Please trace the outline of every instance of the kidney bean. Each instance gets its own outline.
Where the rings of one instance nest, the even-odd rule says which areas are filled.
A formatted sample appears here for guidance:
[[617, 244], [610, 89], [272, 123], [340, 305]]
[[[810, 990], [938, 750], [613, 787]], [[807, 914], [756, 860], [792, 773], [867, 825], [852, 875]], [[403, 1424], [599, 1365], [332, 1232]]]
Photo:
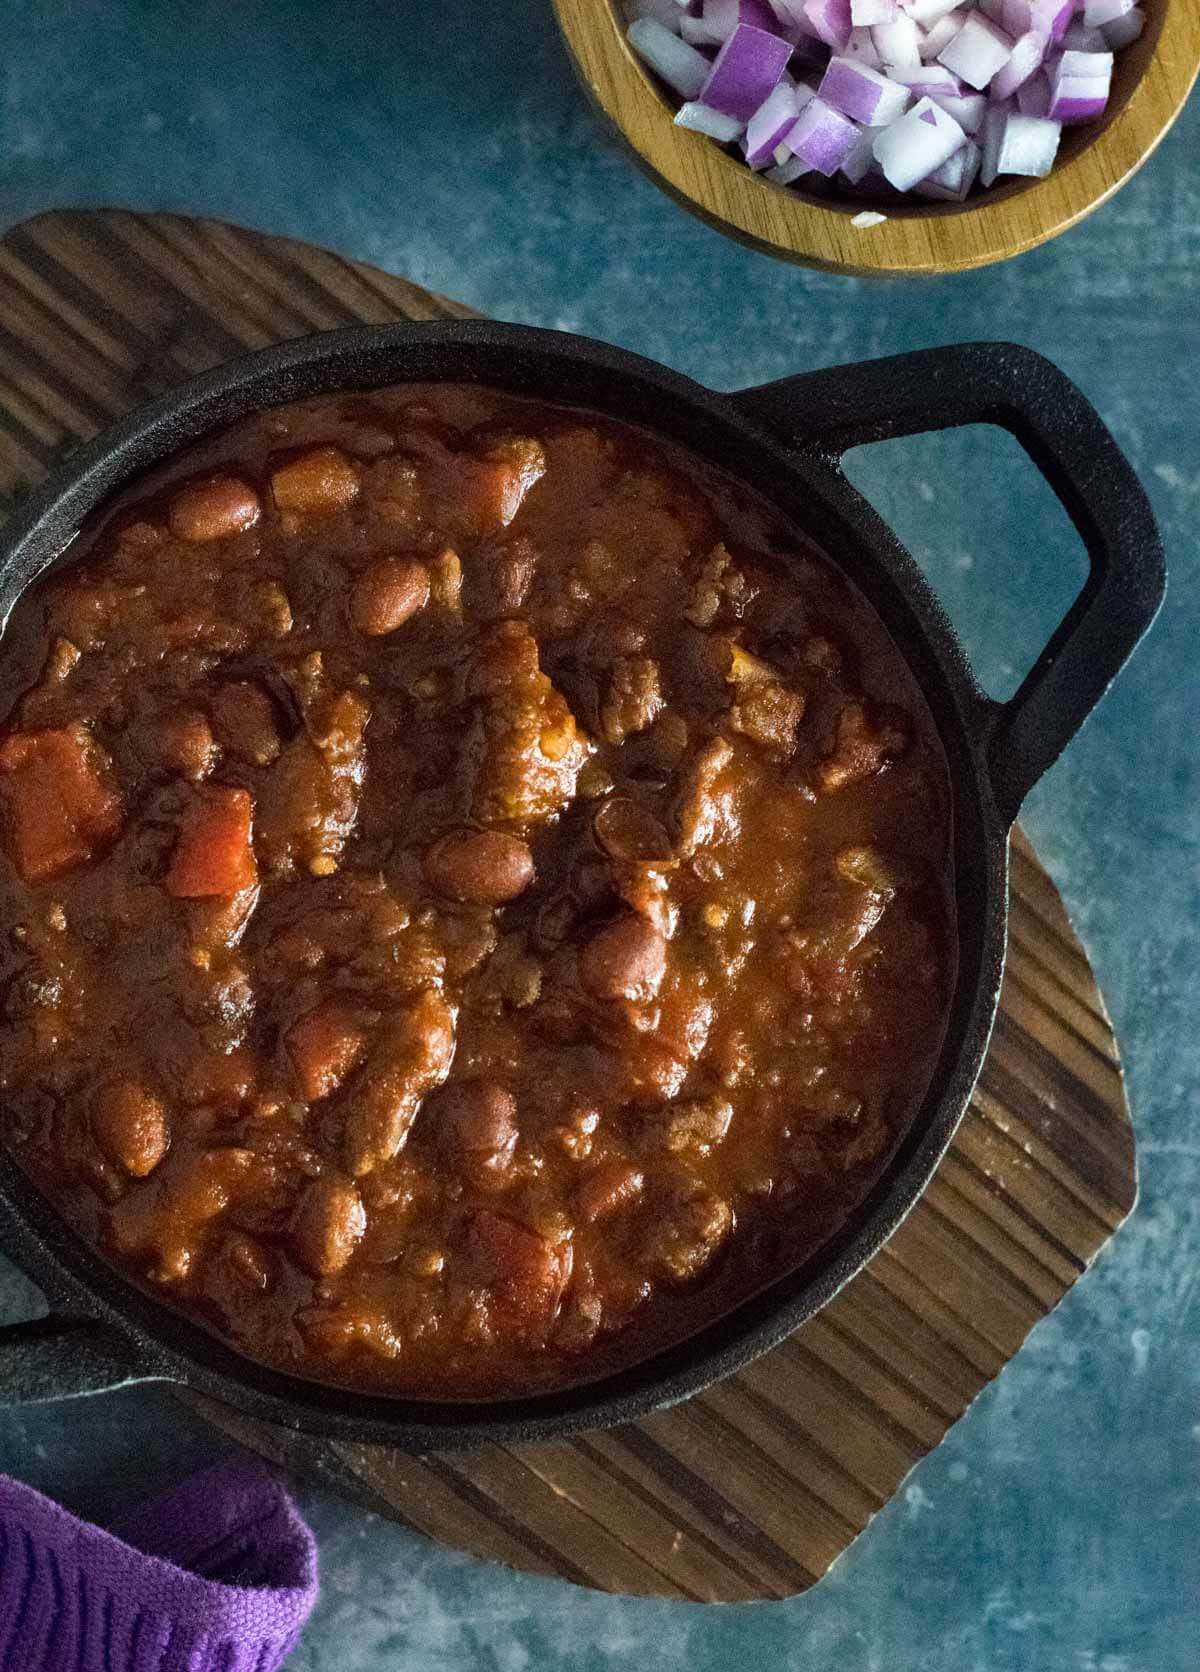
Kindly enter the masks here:
[[345, 508], [354, 500], [360, 490], [360, 476], [353, 463], [341, 449], [330, 446], [313, 449], [275, 471], [270, 480], [276, 507], [282, 512], [302, 517], [328, 515]]
[[131, 1079], [118, 1079], [101, 1088], [93, 1106], [92, 1125], [97, 1141], [107, 1157], [134, 1177], [145, 1177], [157, 1167], [166, 1153], [170, 1139], [166, 1109], [161, 1099], [145, 1085]]
[[192, 543], [201, 543], [235, 536], [254, 527], [262, 514], [258, 494], [242, 480], [227, 476], [216, 476], [208, 480], [192, 484], [182, 489], [172, 500], [168, 515], [169, 529], [177, 538]]
[[513, 900], [527, 889], [534, 877], [534, 864], [529, 846], [519, 839], [503, 832], [462, 829], [444, 834], [426, 853], [423, 864], [426, 878], [439, 893], [460, 902], [484, 905], [498, 905]]
[[611, 1000], [626, 999], [637, 1002], [647, 1001], [657, 993], [666, 972], [667, 943], [657, 929], [642, 917], [626, 914], [604, 928], [586, 944], [579, 956], [580, 979], [586, 990], [598, 999]]
[[617, 1160], [611, 1160], [601, 1164], [580, 1185], [576, 1198], [581, 1218], [587, 1223], [608, 1215], [635, 1199], [643, 1189], [643, 1174], [631, 1165]]
[[329, 1276], [344, 1269], [366, 1229], [367, 1217], [359, 1192], [349, 1179], [327, 1174], [310, 1183], [299, 1202], [292, 1224], [292, 1240], [295, 1256], [304, 1269], [314, 1276]]
[[374, 563], [359, 578], [351, 594], [350, 605], [351, 618], [356, 629], [365, 636], [384, 636], [397, 630], [426, 605], [430, 595], [430, 578], [427, 569], [416, 561], [398, 558], [385, 558]]

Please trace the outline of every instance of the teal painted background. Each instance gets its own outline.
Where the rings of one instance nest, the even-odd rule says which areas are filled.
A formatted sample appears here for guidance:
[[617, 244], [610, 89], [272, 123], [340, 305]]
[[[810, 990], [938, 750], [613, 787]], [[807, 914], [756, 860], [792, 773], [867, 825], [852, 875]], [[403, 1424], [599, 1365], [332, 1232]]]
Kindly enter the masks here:
[[[726, 1609], [614, 1600], [511, 1574], [436, 1549], [317, 1491], [301, 1491], [321, 1542], [325, 1597], [293, 1664], [297, 1672], [633, 1672], [722, 1672], [738, 1663], [793, 1672], [1195, 1672], [1200, 1662], [1200, 1027], [1200, 735], [1200, 399], [1197, 382], [1200, 257], [1200, 109], [1194, 104], [1145, 173], [1085, 225], [1051, 246], [996, 270], [940, 281], [875, 286], [792, 270], [727, 243], [664, 199], [598, 134], [557, 39], [546, 0], [410, 0], [354, 5], [295, 0], [0, 0], [0, 227], [54, 204], [109, 203], [207, 213], [314, 240], [393, 269], [498, 316], [586, 332], [650, 354], [719, 388], [930, 343], [985, 337], [1025, 341], [1057, 360], [1093, 399], [1144, 477], [1167, 536], [1173, 586], [1162, 620], [1103, 709], [1031, 799], [1024, 818], [1094, 959], [1123, 1043], [1140, 1144], [1143, 1195], [1135, 1218], [1063, 1305], [815, 1593], [788, 1603]], [[1077, 586], [1083, 566], [1069, 526], [1013, 445], [989, 432], [971, 431], [857, 454], [851, 470], [927, 566], [993, 692], [1010, 690]], [[0, 1465], [98, 1516], [226, 1449], [164, 1393], [148, 1392], [0, 1417]], [[0, 1302], [14, 1318], [37, 1305], [26, 1285], [6, 1272]]]

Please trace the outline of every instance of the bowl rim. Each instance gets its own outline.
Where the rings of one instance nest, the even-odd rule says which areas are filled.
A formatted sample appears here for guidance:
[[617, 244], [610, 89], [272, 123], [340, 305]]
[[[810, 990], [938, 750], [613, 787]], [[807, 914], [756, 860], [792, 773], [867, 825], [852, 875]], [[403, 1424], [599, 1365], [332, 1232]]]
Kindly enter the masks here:
[[810, 198], [765, 180], [704, 136], [675, 126], [673, 105], [629, 46], [620, 25], [620, 0], [552, 0], [556, 19], [576, 68], [594, 105], [658, 186], [706, 224], [758, 250], [820, 270], [862, 276], [934, 275], [978, 268], [1025, 253], [1077, 224], [1121, 188], [1154, 152], [1179, 115], [1200, 72], [1200, 9], [1190, 0], [1146, 0], [1157, 12], [1142, 39], [1125, 50], [1146, 59], [1128, 96], [1077, 154], [1056, 165], [1047, 179], [1012, 183], [967, 206], [930, 203], [903, 208], [872, 225], [855, 225], [858, 213], [872, 206]]

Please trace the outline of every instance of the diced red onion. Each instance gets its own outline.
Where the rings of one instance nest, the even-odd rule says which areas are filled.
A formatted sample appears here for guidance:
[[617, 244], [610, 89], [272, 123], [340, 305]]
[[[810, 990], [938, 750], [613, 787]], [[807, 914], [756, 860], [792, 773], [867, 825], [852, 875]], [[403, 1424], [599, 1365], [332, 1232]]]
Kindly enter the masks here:
[[968, 15], [961, 29], [951, 42], [938, 54], [938, 61], [977, 90], [987, 87], [997, 73], [1011, 58], [1014, 41], [997, 25], [977, 12]]
[[959, 32], [965, 20], [966, 8], [961, 6], [927, 29], [920, 43], [920, 57], [927, 63], [936, 60], [941, 51]]
[[1067, 50], [1053, 64], [1051, 76], [1052, 94], [1047, 116], [1058, 122], [1073, 123], [1091, 120], [1103, 113], [1108, 101], [1113, 63], [1113, 54]]
[[704, 22], [714, 30], [718, 44], [727, 40], [737, 26], [743, 23], [773, 33], [777, 31], [778, 21], [774, 13], [764, 0], [703, 0], [702, 14]]
[[910, 88], [918, 96], [932, 96], [943, 93], [961, 95], [968, 91], [966, 85], [951, 71], [936, 62], [913, 67], [901, 66], [893, 67], [889, 72], [890, 78]]
[[685, 17], [685, 12], [677, 0], [629, 0], [628, 15], [631, 22], [647, 17], [656, 20], [671, 32], [677, 35], [681, 33], [681, 25]]
[[851, 9], [851, 0], [806, 0], [804, 11], [805, 18], [815, 34], [836, 52], [843, 52], [848, 43], [853, 24]]
[[1020, 37], [1015, 43], [1009, 59], [995, 75], [989, 89], [992, 96], [998, 99], [1007, 99], [1013, 96], [1023, 84], [1041, 69], [1048, 49], [1048, 38], [1034, 30]]
[[716, 109], [746, 122], [782, 78], [791, 54], [790, 45], [776, 35], [747, 24], [738, 24], [718, 53], [700, 92], [702, 101]]
[[1046, 116], [1050, 106], [1052, 92], [1048, 75], [1043, 71], [1025, 83], [1018, 89], [1016, 97], [1018, 108], [1024, 114], [1042, 117]]
[[921, 37], [919, 28], [910, 16], [900, 16], [894, 22], [878, 25], [872, 31], [873, 41], [883, 63], [887, 66], [915, 66], [921, 62]]
[[978, 178], [982, 160], [982, 149], [969, 138], [945, 163], [914, 188], [918, 195], [945, 201], [964, 202]]
[[875, 167], [874, 144], [877, 130], [863, 129], [859, 135], [854, 148], [842, 163], [840, 173], [850, 184], [859, 185]]
[[698, 47], [720, 47], [726, 37], [719, 34], [714, 24], [701, 15], [694, 16], [689, 14], [682, 18], [679, 31], [685, 40]]
[[1030, 0], [1031, 10], [1031, 21], [1029, 26], [1033, 28], [1046, 29], [1052, 41], [1060, 41], [1070, 25], [1076, 9], [1076, 0]]
[[854, 28], [843, 56], [868, 65], [878, 70], [883, 67], [883, 62], [875, 45], [871, 28]]
[[789, 154], [787, 161], [765, 171], [764, 178], [784, 186], [790, 185], [803, 176], [812, 172], [808, 165], [802, 158]]
[[906, 192], [945, 163], [964, 142], [967, 137], [954, 119], [927, 98], [923, 99], [889, 127], [878, 133], [874, 143], [874, 156], [888, 182], [899, 191]]
[[803, 159], [811, 169], [829, 178], [838, 171], [857, 143], [859, 131], [853, 122], [827, 104], [818, 96], [809, 101], [784, 141], [792, 152]]
[[1073, 22], [1062, 37], [1062, 47], [1067, 50], [1089, 53], [1107, 50], [1103, 31], [1097, 28], [1088, 28], [1078, 20]]
[[833, 57], [818, 90], [819, 96], [834, 108], [866, 127], [886, 127], [902, 114], [912, 100], [909, 90], [870, 67], [846, 58]]
[[931, 92], [928, 96], [952, 117], [967, 134], [974, 136], [980, 131], [988, 108], [987, 96], [982, 93], [949, 94], [941, 92]]
[[782, 80], [752, 116], [746, 128], [744, 147], [746, 162], [753, 169], [767, 168], [774, 160], [774, 152], [797, 119], [801, 107], [795, 86]]
[[627, 31], [627, 40], [645, 63], [683, 99], [696, 99], [709, 75], [712, 66], [704, 56], [654, 19], [649, 17], [636, 20]]
[[1061, 124], [1055, 121], [1023, 114], [1006, 103], [997, 103], [990, 108], [983, 131], [983, 156], [980, 177], [984, 185], [991, 186], [1001, 174], [1042, 178], [1049, 174], [1057, 154], [1061, 133]]
[[906, 12], [916, 24], [925, 28], [931, 27], [960, 6], [964, 0], [909, 0], [905, 7]]
[[1040, 177], [1054, 165], [1062, 125], [1097, 118], [1107, 108], [1115, 52], [1143, 33], [1147, 18], [1140, 0], [624, 0], [630, 47], [680, 98], [675, 124], [727, 145], [739, 140], [748, 166], [784, 187], [811, 171], [841, 176], [847, 191], [916, 191], [927, 198], [958, 203], [1005, 173]]
[[774, 13], [779, 25], [786, 29], [793, 29], [807, 32], [809, 27], [804, 16], [804, 0], [768, 0], [771, 9]]
[[1145, 25], [1145, 16], [1140, 7], [1136, 7], [1126, 15], [1105, 26], [1102, 31], [1108, 48], [1114, 51], [1122, 49], [1138, 40], [1144, 31]]
[[688, 101], [681, 106], [675, 117], [675, 123], [683, 128], [704, 134], [720, 143], [729, 143], [739, 138], [746, 130], [746, 124], [699, 101]]
[[1138, 0], [1085, 0], [1083, 7], [1083, 22], [1087, 27], [1102, 28], [1128, 15], [1136, 6]]

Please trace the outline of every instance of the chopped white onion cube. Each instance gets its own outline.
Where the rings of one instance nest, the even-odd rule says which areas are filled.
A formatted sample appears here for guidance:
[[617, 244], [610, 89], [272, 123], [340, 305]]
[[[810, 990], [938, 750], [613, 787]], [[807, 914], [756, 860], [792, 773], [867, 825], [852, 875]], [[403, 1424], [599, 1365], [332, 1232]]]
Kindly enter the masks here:
[[938, 55], [939, 62], [977, 90], [987, 87], [997, 73], [1010, 59], [1014, 42], [998, 25], [976, 12], [969, 14], [957, 35]]
[[899, 191], [908, 191], [947, 161], [964, 142], [967, 137], [955, 120], [926, 97], [890, 126], [877, 135], [874, 144], [875, 159], [888, 182]]
[[997, 99], [1006, 99], [1012, 97], [1022, 85], [1041, 69], [1047, 52], [1048, 42], [1045, 36], [1036, 31], [1031, 31], [1018, 39], [1014, 44], [1008, 61], [995, 75], [990, 85], [990, 93]]
[[853, 29], [843, 56], [868, 65], [876, 69], [883, 68], [883, 61], [875, 45], [871, 29], [863, 27]]
[[928, 30], [920, 44], [920, 57], [927, 63], [936, 59], [941, 52], [960, 31], [966, 16], [966, 7], [961, 7], [945, 16]]
[[975, 135], [980, 131], [988, 108], [987, 96], [982, 93], [966, 93], [959, 95], [935, 91], [927, 95], [951, 116], [968, 135]]
[[675, 117], [675, 122], [678, 126], [707, 135], [720, 143], [729, 143], [739, 138], [746, 129], [746, 124], [698, 101], [687, 101], [680, 108]]
[[890, 23], [896, 18], [899, 12], [898, 0], [851, 0], [851, 14], [852, 24], [856, 27], [869, 27], [873, 25]]
[[712, 69], [709, 60], [653, 18], [639, 18], [627, 30], [627, 40], [644, 62], [684, 99], [695, 99]]
[[1069, 50], [1091, 53], [1106, 50], [1105, 38], [1100, 28], [1090, 28], [1078, 21], [1071, 24], [1062, 37], [1062, 46]]
[[911, 17], [900, 16], [892, 22], [878, 25], [872, 31], [873, 41], [883, 63], [889, 67], [918, 65], [921, 60], [921, 37], [919, 28]]
[[981, 178], [984, 185], [991, 186], [1000, 175], [1016, 175], [1041, 178], [1049, 174], [1057, 154], [1061, 133], [1061, 124], [1052, 120], [1026, 115], [1008, 105], [996, 103], [989, 111], [984, 127]]
[[945, 163], [914, 188], [919, 195], [944, 201], [964, 202], [979, 175], [982, 159], [982, 149], [969, 138]]

